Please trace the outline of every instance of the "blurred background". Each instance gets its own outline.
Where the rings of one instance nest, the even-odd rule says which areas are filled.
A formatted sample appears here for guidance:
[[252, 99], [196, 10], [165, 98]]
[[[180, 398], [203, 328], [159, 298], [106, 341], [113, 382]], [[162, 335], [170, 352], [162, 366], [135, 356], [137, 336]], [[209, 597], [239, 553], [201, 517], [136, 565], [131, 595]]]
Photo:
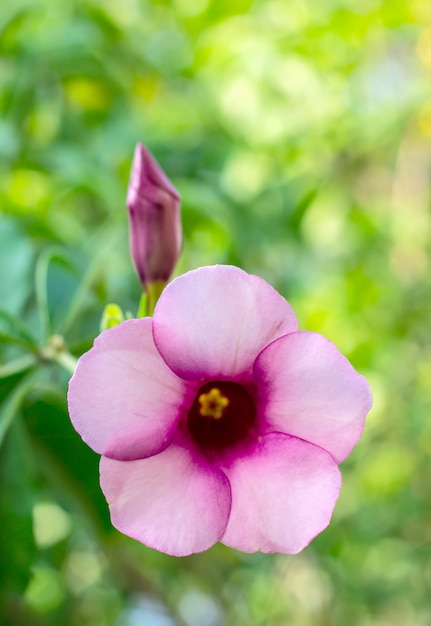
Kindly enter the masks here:
[[[287, 626], [428, 626], [431, 622], [431, 287], [430, 283], [431, 65], [431, 5], [429, 0], [235, 0], [60, 0], [13, 0], [0, 6], [0, 626]], [[299, 556], [248, 555], [217, 545], [206, 553], [178, 560], [148, 549], [113, 530], [98, 482], [98, 458], [70, 427], [65, 398], [69, 373], [51, 360], [53, 333], [62, 336], [76, 357], [92, 345], [104, 306], [113, 300], [135, 315], [141, 290], [130, 261], [125, 196], [135, 142], [147, 144], [182, 195], [185, 244], [177, 274], [207, 263], [233, 263], [268, 280], [293, 304], [301, 329], [320, 331], [331, 339], [371, 383], [375, 402], [362, 441], [342, 467], [344, 486], [330, 527]]]

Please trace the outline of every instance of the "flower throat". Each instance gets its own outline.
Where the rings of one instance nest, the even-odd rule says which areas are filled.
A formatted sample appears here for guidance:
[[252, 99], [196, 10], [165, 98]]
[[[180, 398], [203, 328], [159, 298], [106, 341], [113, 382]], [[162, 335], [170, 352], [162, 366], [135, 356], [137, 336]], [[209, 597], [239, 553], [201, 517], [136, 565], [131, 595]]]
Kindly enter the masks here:
[[228, 447], [246, 438], [256, 418], [256, 412], [254, 403], [248, 391], [240, 384], [227, 381], [213, 381], [207, 383], [200, 388], [188, 413], [187, 426], [191, 435], [198, 445], [206, 449], [219, 449]]

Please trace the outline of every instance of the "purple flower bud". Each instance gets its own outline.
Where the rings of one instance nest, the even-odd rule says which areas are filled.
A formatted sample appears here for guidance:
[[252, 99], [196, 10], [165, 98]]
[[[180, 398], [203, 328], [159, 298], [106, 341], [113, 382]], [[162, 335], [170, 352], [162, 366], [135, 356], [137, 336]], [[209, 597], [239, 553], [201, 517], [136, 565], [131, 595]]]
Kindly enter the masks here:
[[142, 144], [138, 143], [135, 151], [127, 197], [130, 225], [130, 245], [132, 259], [144, 289], [148, 292], [148, 286], [153, 283], [158, 282], [165, 284], [173, 271], [180, 253], [182, 240], [182, 234], [180, 216], [180, 196], [151, 154]]

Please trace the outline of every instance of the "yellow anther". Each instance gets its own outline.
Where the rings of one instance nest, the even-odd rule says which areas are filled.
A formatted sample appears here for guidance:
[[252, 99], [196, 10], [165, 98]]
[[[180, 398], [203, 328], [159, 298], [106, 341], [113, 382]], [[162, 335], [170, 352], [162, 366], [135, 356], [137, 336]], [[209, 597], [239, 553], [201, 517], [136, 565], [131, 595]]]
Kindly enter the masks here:
[[224, 410], [229, 404], [229, 399], [223, 395], [218, 388], [213, 388], [207, 393], [202, 393], [198, 398], [200, 405], [200, 414], [205, 417], [211, 417], [215, 419], [219, 419], [223, 417]]

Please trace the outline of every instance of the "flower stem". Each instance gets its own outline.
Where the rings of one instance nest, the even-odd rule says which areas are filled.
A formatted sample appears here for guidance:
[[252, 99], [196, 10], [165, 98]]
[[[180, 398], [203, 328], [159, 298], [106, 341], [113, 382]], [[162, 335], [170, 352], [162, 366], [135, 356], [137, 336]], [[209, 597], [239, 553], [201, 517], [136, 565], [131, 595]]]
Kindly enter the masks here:
[[77, 359], [66, 350], [66, 345], [62, 336], [58, 335], [52, 335], [48, 340], [47, 344], [39, 350], [39, 356], [43, 360], [56, 363], [60, 365], [71, 374], [73, 375], [75, 371], [77, 363]]
[[163, 290], [167, 283], [163, 281], [154, 281], [154, 282], [146, 284], [146, 292], [148, 297], [147, 302], [147, 315], [152, 316], [154, 312], [155, 307], [160, 296]]
[[63, 367], [67, 371], [73, 375], [75, 371], [78, 359], [68, 352], [64, 351], [59, 353], [55, 359], [55, 361]]

